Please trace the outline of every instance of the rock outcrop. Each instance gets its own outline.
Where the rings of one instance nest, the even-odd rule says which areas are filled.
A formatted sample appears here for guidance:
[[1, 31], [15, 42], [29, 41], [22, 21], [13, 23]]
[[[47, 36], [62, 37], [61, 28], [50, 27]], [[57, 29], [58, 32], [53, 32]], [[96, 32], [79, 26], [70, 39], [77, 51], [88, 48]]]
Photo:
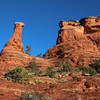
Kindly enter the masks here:
[[[27, 91], [31, 91], [32, 95], [37, 96], [40, 98], [42, 97], [46, 98], [45, 97], [49, 98], [53, 100], [66, 100], [66, 96], [68, 100], [100, 100], [100, 77], [99, 72], [97, 75], [95, 71], [96, 70], [92, 70], [88, 69], [89, 73], [85, 73], [79, 72], [76, 73], [72, 71], [67, 72], [67, 73], [62, 71], [67, 68], [60, 69], [62, 68], [62, 64], [66, 63], [70, 63], [73, 66], [86, 66], [90, 63], [95, 59], [100, 58], [100, 17], [88, 17], [84, 18], [79, 21], [73, 21], [75, 20], [69, 21], [64, 21], [60, 22], [60, 31], [59, 31], [57, 40], [56, 45], [48, 50], [44, 57], [46, 58], [35, 57], [25, 53], [24, 51], [24, 47], [22, 41], [22, 28], [24, 25], [24, 23], [20, 22], [15, 23], [14, 31], [13, 35], [8, 41], [5, 45], [1, 53], [0, 58], [0, 100], [16, 100], [23, 99], [24, 97], [24, 93], [26, 94]], [[23, 77], [24, 73], [21, 75], [22, 77], [16, 77], [16, 75], [18, 76], [15, 72], [13, 75], [13, 73], [8, 74], [4, 75], [7, 70], [10, 69], [14, 68], [18, 65], [26, 66], [30, 61], [34, 61], [37, 65], [39, 67], [45, 68], [54, 66], [58, 68], [53, 68], [53, 77], [49, 77], [52, 76], [52, 69], [47, 71], [47, 74], [45, 69], [40, 71], [40, 75], [34, 75], [34, 73], [31, 74], [30, 72], [25, 74], [26, 77]], [[9, 76], [8, 77], [5, 78], [8, 80], [4, 80], [5, 76]], [[28, 99], [29, 98], [31, 96], [27, 95]], [[11, 77], [9, 77], [10, 74], [11, 74]], [[32, 77], [28, 77], [26, 76], [31, 76]], [[60, 66], [57, 65], [60, 64]]]
[[96, 17], [92, 16], [93, 17], [87, 17], [80, 20], [81, 25], [85, 26], [84, 27], [84, 33], [87, 37], [88, 38], [94, 43], [96, 44], [100, 52], [100, 16]]
[[14, 32], [12, 36], [5, 45], [1, 53], [0, 60], [0, 70], [7, 70], [5, 69], [13, 68], [13, 67], [18, 65], [22, 65], [27, 64], [25, 63], [32, 59], [32, 57], [24, 53], [24, 47], [22, 41], [22, 28], [24, 27], [24, 23], [20, 22], [16, 22], [14, 28]]
[[53, 58], [55, 57], [59, 59], [61, 58], [64, 62], [68, 62], [69, 63], [73, 66], [86, 66], [92, 61], [95, 59], [100, 58], [100, 17], [87, 17], [85, 18], [84, 18], [79, 21], [74, 20], [68, 21], [61, 21], [60, 24], [60, 30], [58, 34], [57, 42], [56, 46], [53, 47], [49, 49], [45, 55], [45, 57], [51, 56]]
[[24, 23], [20, 22], [16, 22], [15, 25], [14, 29], [14, 33], [12, 37], [10, 39], [5, 46], [4, 50], [6, 48], [11, 48], [11, 49], [20, 51], [24, 52], [24, 47], [22, 41], [22, 28], [24, 27]]
[[20, 65], [24, 66], [28, 64], [28, 63], [34, 59], [34, 60], [37, 64], [37, 66], [41, 67], [45, 67], [50, 66], [50, 63], [46, 60], [42, 58], [35, 57], [25, 53], [24, 51], [24, 47], [22, 41], [22, 28], [24, 27], [24, 23], [20, 22], [17, 22], [15, 23], [14, 32], [12, 36], [5, 45], [1, 53], [0, 58], [0, 71], [5, 71], [12, 68], [17, 67], [15, 66]]
[[[40, 67], [46, 68], [49, 66], [56, 66], [57, 61], [58, 62], [65, 63], [69, 63], [73, 66], [88, 66], [88, 64], [92, 62], [95, 59], [100, 58], [100, 17], [90, 17], [92, 16], [81, 19], [80, 21], [75, 20], [65, 21], [61, 21], [59, 25], [60, 25], [60, 29], [58, 35], [57, 41], [55, 46], [49, 49], [45, 55], [44, 58], [35, 57], [27, 54], [24, 51], [24, 47], [22, 41], [22, 28], [24, 25], [25, 24], [21, 22], [17, 22], [15, 23], [14, 32], [12, 36], [9, 40], [5, 45], [1, 53], [0, 58], [0, 69], [1, 71], [5, 71], [18, 65], [22, 65], [24, 66], [28, 64], [33, 58], [39, 68]], [[48, 59], [45, 58], [50, 58]]]

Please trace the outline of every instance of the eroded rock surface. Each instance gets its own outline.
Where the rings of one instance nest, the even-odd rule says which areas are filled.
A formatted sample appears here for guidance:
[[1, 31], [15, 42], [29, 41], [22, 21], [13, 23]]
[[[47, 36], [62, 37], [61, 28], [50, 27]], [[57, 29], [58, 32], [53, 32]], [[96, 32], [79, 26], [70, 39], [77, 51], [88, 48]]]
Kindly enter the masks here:
[[[57, 41], [55, 46], [49, 49], [45, 55], [44, 58], [35, 57], [27, 54], [24, 51], [24, 47], [22, 41], [22, 29], [24, 25], [24, 23], [20, 22], [16, 22], [14, 28], [14, 32], [12, 36], [6, 44], [3, 49], [0, 56], [0, 69], [1, 71], [4, 70], [11, 68], [15, 67], [13, 66], [21, 65], [25, 66], [27, 64], [33, 59], [35, 59], [35, 61], [39, 67], [43, 67], [45, 68], [51, 66], [55, 66], [55, 63], [60, 61], [60, 60], [64, 63], [69, 63], [73, 66], [86, 66], [90, 63], [95, 59], [100, 58], [100, 17], [96, 17], [92, 16], [81, 19], [80, 21], [73, 20], [67, 21], [61, 21], [59, 25], [60, 25], [60, 29], [58, 35]], [[49, 59], [44, 59], [46, 58], [51, 58]]]
[[56, 46], [53, 47], [49, 49], [45, 55], [45, 57], [51, 56], [52, 58], [56, 57], [59, 58], [57, 59], [62, 58], [64, 62], [67, 58], [67, 62], [71, 63], [73, 67], [74, 66], [82, 66], [80, 65], [86, 66], [92, 61], [95, 59], [100, 58], [100, 17], [90, 17], [92, 16], [84, 18], [79, 21], [74, 20], [68, 21], [61, 21], [60, 24], [60, 29], [58, 35], [57, 42]]
[[0, 60], [0, 71], [5, 71], [11, 68], [13, 68], [17, 66], [17, 65], [21, 65], [24, 66], [28, 64], [28, 63], [34, 59], [34, 60], [37, 64], [39, 67], [43, 67], [50, 66], [50, 63], [46, 60], [42, 58], [35, 57], [27, 54], [24, 52], [24, 47], [22, 41], [22, 29], [24, 25], [24, 23], [20, 22], [16, 22], [14, 28], [14, 32], [12, 36], [5, 45], [1, 53]]
[[86, 34], [87, 38], [89, 38], [92, 42], [96, 44], [100, 52], [100, 16], [96, 17], [92, 16], [91, 17], [87, 17], [80, 20], [80, 22], [84, 27], [84, 33]]
[[[28, 79], [27, 83], [25, 84], [15, 83], [10, 80], [11, 81], [4, 80], [4, 76], [1, 73], [1, 72], [5, 72], [9, 69], [16, 67], [17, 65], [21, 65], [23, 66], [27, 65], [30, 61], [34, 60], [38, 67], [46, 68], [49, 67], [56, 66], [57, 63], [62, 64], [66, 63], [70, 63], [73, 66], [78, 66], [83, 65], [81, 66], [86, 66], [90, 63], [95, 59], [100, 58], [100, 17], [88, 17], [84, 18], [79, 21], [66, 21], [60, 22], [60, 30], [58, 34], [57, 43], [54, 47], [50, 48], [45, 55], [45, 58], [42, 58], [36, 57], [29, 55], [24, 52], [24, 47], [22, 41], [22, 28], [24, 25], [24, 23], [20, 22], [15, 23], [14, 32], [13, 36], [11, 37], [4, 47], [2, 51], [0, 56], [0, 100], [15, 100], [20, 99], [22, 93], [26, 93], [31, 92], [35, 93], [35, 92], [41, 95], [49, 97], [53, 100], [100, 100], [100, 75], [96, 75], [92, 76], [88, 74], [77, 72], [78, 73], [71, 72], [60, 74], [59, 75], [52, 78], [50, 78], [47, 76], [34, 76]], [[36, 84], [32, 83], [36, 80]], [[40, 82], [42, 81], [43, 83]]]

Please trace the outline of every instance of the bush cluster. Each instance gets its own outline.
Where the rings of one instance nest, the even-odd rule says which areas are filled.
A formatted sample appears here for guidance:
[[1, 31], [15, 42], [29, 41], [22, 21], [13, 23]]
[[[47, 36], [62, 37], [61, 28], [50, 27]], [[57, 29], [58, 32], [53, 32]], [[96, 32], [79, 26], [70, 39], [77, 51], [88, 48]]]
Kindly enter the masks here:
[[73, 69], [72, 68], [69, 64], [64, 64], [62, 68], [62, 72], [72, 72]]
[[28, 79], [34, 75], [37, 75], [39, 73], [39, 69], [37, 67], [35, 62], [30, 62], [28, 66], [26, 67], [21, 66], [17, 66], [17, 67], [13, 69], [8, 71], [4, 76], [4, 77], [6, 80], [10, 80], [14, 82], [23, 83], [27, 83]]
[[20, 98], [20, 100], [51, 100], [50, 97], [46, 97], [42, 96], [39, 94], [38, 93], [26, 92], [27, 93], [23, 93]]
[[91, 75], [93, 75], [97, 74], [96, 70], [90, 67], [80, 67], [79, 70], [83, 73], [87, 73]]
[[97, 59], [99, 60], [95, 60], [91, 65], [90, 63], [90, 67], [81, 67], [77, 68], [77, 70], [72, 68], [69, 64], [60, 64], [60, 66], [56, 67], [48, 67], [47, 69], [43, 70], [38, 69], [38, 68], [35, 62], [34, 61], [29, 63], [30, 64], [26, 67], [25, 68], [21, 66], [18, 66], [14, 69], [8, 71], [4, 76], [4, 78], [8, 80], [12, 80], [14, 82], [22, 83], [26, 83], [28, 79], [29, 78], [33, 76], [33, 75], [44, 76], [48, 76], [52, 78], [55, 77], [56, 74], [60, 74], [68, 72], [78, 72], [87, 73], [91, 75], [94, 75], [98, 73], [100, 74], [100, 59]]
[[94, 60], [92, 64], [90, 64], [91, 67], [96, 70], [96, 72], [100, 74], [100, 59], [95, 59], [97, 60]]
[[24, 83], [26, 82], [29, 76], [28, 77], [28, 73], [27, 70], [20, 66], [18, 66], [14, 69], [10, 70], [5, 74], [4, 78], [8, 80], [12, 80], [13, 82]]
[[66, 72], [72, 72], [73, 69], [72, 68], [69, 64], [64, 64], [60, 67], [55, 67], [57, 68], [53, 67], [48, 67], [46, 70], [46, 74], [45, 75], [50, 77], [52, 78], [56, 75], [54, 74], [58, 74], [61, 73], [59, 74]]
[[56, 72], [53, 67], [48, 67], [46, 71], [46, 75], [52, 78]]

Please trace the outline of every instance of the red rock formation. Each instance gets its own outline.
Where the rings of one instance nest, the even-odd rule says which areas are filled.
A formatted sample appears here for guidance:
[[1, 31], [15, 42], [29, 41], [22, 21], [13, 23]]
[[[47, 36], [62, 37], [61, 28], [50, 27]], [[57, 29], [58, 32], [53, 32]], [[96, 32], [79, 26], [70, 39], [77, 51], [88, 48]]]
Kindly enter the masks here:
[[[17, 65], [25, 65], [31, 61], [34, 58], [34, 60], [38, 66], [38, 67], [42, 67], [47, 68], [45, 67], [51, 66], [56, 62], [60, 63], [61, 60], [64, 63], [68, 62], [74, 66], [84, 65], [88, 65], [93, 59], [100, 58], [100, 20], [98, 23], [99, 17], [89, 17], [85, 18], [80, 21], [71, 21], [61, 22], [60, 25], [60, 30], [58, 35], [57, 44], [57, 45], [49, 49], [47, 53], [45, 55], [46, 58], [51, 58], [49, 59], [45, 59], [37, 57], [32, 57], [34, 56], [29, 55], [24, 52], [24, 47], [22, 41], [22, 28], [24, 24], [20, 22], [15, 23], [14, 33], [13, 35], [4, 47], [1, 53], [0, 58], [0, 73], [9, 69], [13, 68]], [[4, 76], [0, 75], [0, 100], [16, 100], [20, 98], [24, 92], [29, 91], [38, 93], [42, 96], [49, 97], [53, 100], [66, 100], [66, 96], [68, 100], [75, 100], [73, 99], [80, 100], [90, 100], [94, 99], [96, 100], [100, 100], [100, 75], [97, 75], [91, 76], [88, 74], [79, 73], [67, 72], [69, 73], [59, 74], [53, 78], [49, 78], [44, 76], [34, 76], [30, 78], [27, 82], [29, 84], [22, 84], [10, 81], [4, 80]], [[39, 80], [44, 82], [40, 84], [34, 84], [34, 82]]]
[[79, 37], [84, 38], [85, 38], [83, 34], [84, 30], [84, 28], [82, 25], [81, 27], [79, 21], [67, 21], [69, 22], [62, 21], [64, 22], [60, 22], [60, 30], [58, 35], [59, 35], [57, 40], [57, 44], [61, 43], [65, 43], [65, 42], [73, 40], [77, 40], [81, 38]]
[[89, 39], [94, 43], [96, 44], [99, 50], [100, 50], [100, 15], [99, 17], [95, 17], [93, 16], [91, 17], [87, 17], [80, 20], [80, 23], [84, 26], [85, 32], [84, 32]]
[[17, 65], [21, 65], [24, 66], [28, 64], [32, 59], [34, 59], [38, 66], [41, 67], [45, 67], [50, 66], [50, 64], [47, 60], [40, 58], [29, 55], [24, 52], [24, 47], [22, 41], [22, 28], [24, 25], [25, 24], [21, 22], [17, 22], [16, 24], [15, 22], [14, 32], [12, 36], [4, 47], [1, 53], [0, 60], [0, 71], [5, 71], [9, 69], [9, 68], [13, 68], [17, 66]]
[[35, 61], [39, 67], [43, 67], [45, 68], [49, 66], [53, 66], [55, 63], [60, 61], [64, 63], [69, 63], [73, 66], [86, 66], [92, 61], [97, 58], [100, 58], [100, 17], [87, 17], [85, 18], [84, 18], [79, 21], [71, 20], [73, 21], [64, 21], [60, 22], [60, 30], [58, 34], [57, 42], [56, 46], [53, 47], [49, 49], [45, 55], [45, 58], [51, 58], [49, 59], [45, 59], [29, 55], [24, 52], [24, 47], [22, 41], [22, 28], [24, 25], [24, 23], [20, 22], [15, 23], [14, 32], [13, 36], [12, 36], [4, 47], [1, 53], [0, 60], [0, 68], [1, 72], [2, 70], [4, 71], [10, 68], [14, 68], [17, 65], [25, 65], [29, 63], [34, 57]]
[[73, 21], [75, 20], [69, 21], [64, 21], [60, 22], [60, 30], [58, 34], [57, 45], [52, 48], [49, 49], [45, 55], [45, 57], [46, 57], [50, 56], [55, 57], [59, 59], [62, 58], [64, 62], [65, 61], [67, 60], [68, 62], [74, 66], [80, 66], [82, 65], [87, 66], [89, 63], [90, 62], [95, 59], [100, 58], [100, 50], [99, 52], [100, 44], [100, 18], [98, 17], [87, 17], [79, 21]]
[[22, 28], [24, 25], [25, 24], [21, 22], [17, 22], [15, 23], [14, 32], [12, 36], [7, 43], [7, 45], [6, 43], [2, 51], [1, 55], [4, 55], [2, 54], [6, 51], [10, 51], [11, 53], [12, 50], [15, 51], [17, 50], [18, 51], [24, 52], [24, 47], [22, 41]]
[[14, 32], [12, 36], [6, 44], [3, 49], [1, 53], [0, 60], [0, 65], [1, 69], [0, 67], [1, 70], [5, 70], [11, 68], [13, 66], [19, 65], [23, 65], [28, 61], [31, 59], [32, 59], [32, 57], [24, 53], [24, 47], [22, 41], [22, 28], [24, 25], [25, 24], [21, 22], [17, 22], [15, 23]]
[[14, 34], [13, 35], [7, 43], [5, 47], [7, 48], [8, 46], [8, 48], [11, 47], [13, 49], [24, 52], [24, 47], [22, 41], [22, 27], [24, 27], [24, 23], [20, 22], [16, 22], [15, 25], [14, 30]]

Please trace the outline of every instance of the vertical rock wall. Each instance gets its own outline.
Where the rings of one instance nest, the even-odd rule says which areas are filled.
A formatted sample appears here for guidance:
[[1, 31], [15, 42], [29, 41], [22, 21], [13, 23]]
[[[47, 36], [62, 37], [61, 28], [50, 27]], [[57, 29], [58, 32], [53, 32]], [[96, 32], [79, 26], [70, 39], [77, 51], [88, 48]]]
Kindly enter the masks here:
[[66, 21], [61, 21], [60, 24], [60, 31], [58, 33], [57, 43], [56, 46], [53, 47], [49, 49], [45, 55], [46, 59], [48, 56], [52, 56], [52, 58], [56, 58], [55, 57], [59, 59], [63, 59], [63, 61], [67, 59], [70, 61], [68, 62], [72, 64], [72, 66], [86, 66], [92, 61], [95, 59], [96, 59], [100, 58], [100, 17], [96, 16], [98, 17], [91, 16], [89, 17], [84, 18], [79, 21], [74, 20]]

